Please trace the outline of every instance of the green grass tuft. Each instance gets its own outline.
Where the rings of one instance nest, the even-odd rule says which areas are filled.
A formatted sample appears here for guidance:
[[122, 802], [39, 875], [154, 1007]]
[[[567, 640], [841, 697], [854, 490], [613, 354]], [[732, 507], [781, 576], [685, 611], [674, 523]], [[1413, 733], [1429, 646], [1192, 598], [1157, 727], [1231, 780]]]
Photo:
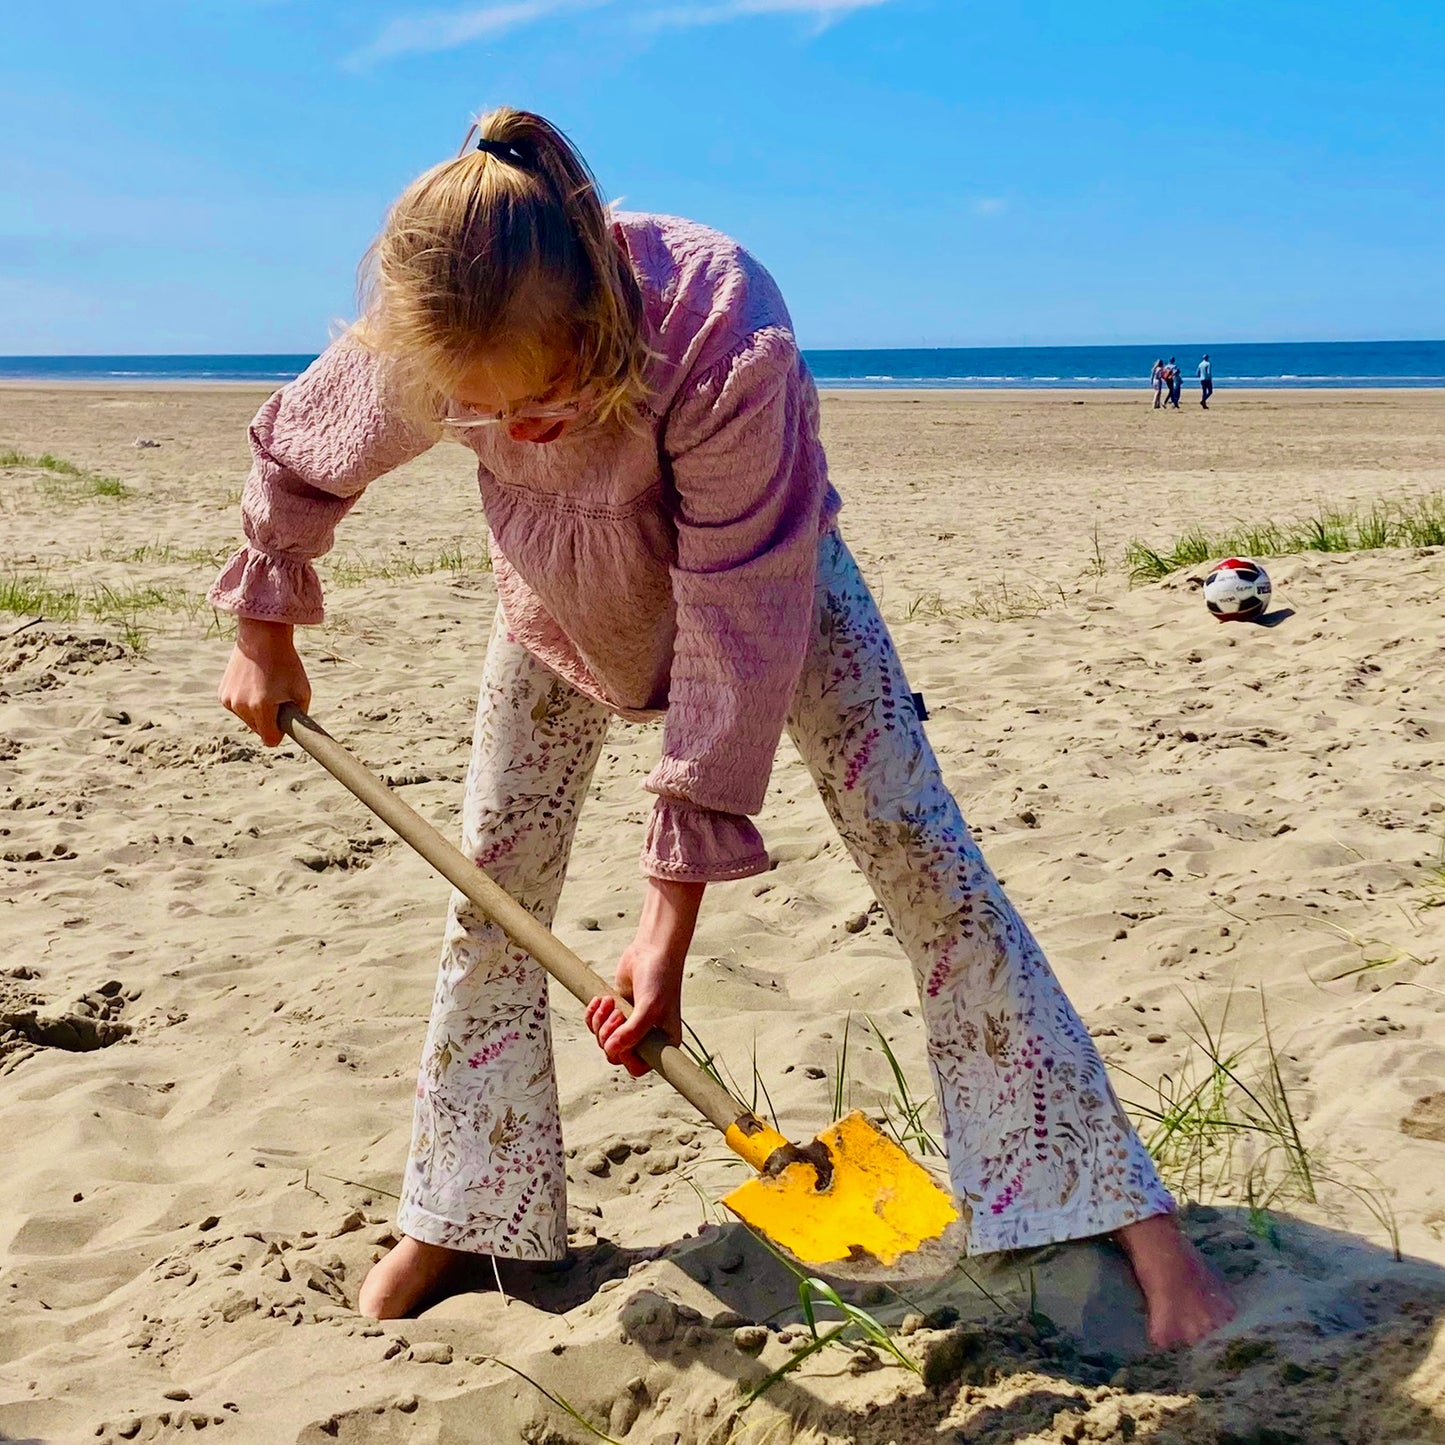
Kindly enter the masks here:
[[347, 587], [359, 585], [372, 580], [393, 580], [423, 576], [445, 571], [455, 574], [470, 572], [490, 572], [492, 568], [491, 558], [484, 552], [474, 555], [466, 554], [460, 546], [450, 546], [433, 553], [408, 554], [396, 553], [378, 559], [355, 557], [329, 558], [319, 566], [325, 580], [335, 585]]
[[[1197, 1007], [1189, 1005], [1199, 1031], [1189, 1035], [1194, 1050], [1178, 1075], [1164, 1075], [1155, 1087], [1152, 1103], [1126, 1102], [1165, 1181], [1180, 1194], [1198, 1199], [1243, 1196], [1252, 1229], [1266, 1239], [1278, 1237], [1269, 1209], [1286, 1202], [1319, 1203], [1320, 1186], [1328, 1185], [1349, 1193], [1362, 1204], [1386, 1232], [1397, 1260], [1400, 1256], [1398, 1225], [1387, 1195], [1379, 1188], [1358, 1184], [1322, 1166], [1314, 1150], [1305, 1143], [1282, 1071], [1264, 996], [1260, 996], [1262, 1036], [1244, 1044], [1225, 1046], [1231, 998], [1227, 998], [1218, 1024], [1211, 1026]], [[1139, 1083], [1138, 1077], [1120, 1068], [1119, 1072]]]
[[1036, 618], [1049, 609], [1067, 601], [1067, 596], [1058, 584], [1043, 589], [1030, 585], [1010, 584], [1006, 578], [1000, 578], [995, 586], [976, 588], [967, 600], [955, 603], [946, 601], [937, 590], [921, 594], [908, 601], [904, 611], [904, 621], [932, 619], [978, 620], [998, 623]]
[[57, 622], [95, 621], [116, 628], [125, 642], [138, 655], [146, 650], [154, 616], [181, 614], [192, 620], [204, 606], [202, 599], [185, 587], [144, 585], [121, 588], [99, 583], [87, 587], [51, 584], [43, 573], [0, 573], [0, 613], [34, 616]]
[[[1258, 1174], [1257, 1186], [1267, 1175], [1272, 1193], [1316, 1202], [1310, 1155], [1302, 1141], [1282, 1075], [1262, 999], [1263, 1039], [1228, 1048], [1225, 1042], [1231, 999], [1227, 999], [1218, 1025], [1211, 1026], [1194, 1003], [1188, 1004], [1199, 1031], [1187, 1035], [1195, 1050], [1178, 1075], [1165, 1074], [1155, 1087], [1155, 1102], [1129, 1105], [1139, 1119], [1143, 1138], [1167, 1183], [1195, 1199], [1227, 1191], [1237, 1179], [1237, 1148], [1247, 1140], [1253, 1157], [1245, 1171]], [[1252, 1060], [1262, 1042], [1265, 1056], [1262, 1068]]]
[[95, 473], [47, 452], [33, 457], [8, 448], [0, 451], [0, 469], [33, 469], [47, 474], [46, 492], [60, 500], [75, 500], [91, 495], [119, 498], [128, 495], [128, 490], [120, 479]]
[[1376, 503], [1367, 508], [1352, 510], [1327, 508], [1289, 523], [1239, 521], [1231, 528], [1213, 534], [1197, 527], [1181, 535], [1164, 551], [1135, 539], [1125, 549], [1124, 561], [1134, 582], [1156, 581], [1178, 570], [1233, 555], [1258, 558], [1318, 551], [1332, 553], [1445, 545], [1445, 494], [1393, 503]]
[[931, 1091], [920, 1101], [915, 1101], [901, 1065], [889, 1040], [871, 1017], [866, 1019], [882, 1050], [894, 1080], [893, 1092], [888, 1103], [882, 1106], [885, 1123], [900, 1145], [906, 1148], [912, 1145], [923, 1157], [931, 1154], [944, 1155], [944, 1149], [922, 1122], [922, 1114], [933, 1103]]
[[[621, 1443], [591, 1422], [566, 1398], [550, 1390], [518, 1367], [497, 1356], [486, 1356], [492, 1362], [508, 1370], [525, 1381], [594, 1437], [608, 1445], [621, 1445]], [[558, 1438], [549, 1432], [547, 1439]]]
[[95, 555], [103, 562], [129, 564], [151, 563], [219, 568], [235, 549], [230, 546], [211, 548], [184, 548], [157, 541], [130, 547], [101, 547]]
[[852, 1015], [850, 1011], [845, 1018], [845, 1023], [841, 1043], [835, 1055], [835, 1075], [832, 1111], [832, 1119], [836, 1121], [842, 1119], [846, 1113], [851, 1111], [851, 1081], [848, 1077], [848, 1052]]
[[[898, 1346], [884, 1325], [862, 1307], [844, 1301], [834, 1288], [822, 1279], [807, 1275], [763, 1234], [750, 1225], [749, 1232], [797, 1279], [800, 1305], [812, 1336], [811, 1342], [751, 1388], [738, 1386], [745, 1396], [738, 1406], [739, 1413], [789, 1374], [797, 1370], [807, 1358], [836, 1342], [850, 1329], [855, 1330], [868, 1343], [882, 1350], [897, 1363], [917, 1375], [923, 1374], [920, 1365]], [[840, 1312], [844, 1319], [819, 1335], [816, 1302], [817, 1298]]]

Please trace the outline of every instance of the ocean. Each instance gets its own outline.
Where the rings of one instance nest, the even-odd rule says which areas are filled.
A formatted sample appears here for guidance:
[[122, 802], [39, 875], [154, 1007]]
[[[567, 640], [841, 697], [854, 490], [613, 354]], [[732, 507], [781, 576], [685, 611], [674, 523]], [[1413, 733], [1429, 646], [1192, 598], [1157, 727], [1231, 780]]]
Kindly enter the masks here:
[[[1445, 340], [1421, 341], [1230, 343], [1170, 343], [1153, 346], [804, 350], [818, 384], [826, 388], [1029, 389], [1145, 389], [1154, 358], [1176, 357], [1189, 383], [1201, 354], [1210, 353], [1217, 388], [1264, 388], [1445, 387]], [[292, 379], [315, 358], [308, 354], [235, 355], [54, 356], [0, 357], [0, 380], [135, 382], [156, 381], [280, 383]]]

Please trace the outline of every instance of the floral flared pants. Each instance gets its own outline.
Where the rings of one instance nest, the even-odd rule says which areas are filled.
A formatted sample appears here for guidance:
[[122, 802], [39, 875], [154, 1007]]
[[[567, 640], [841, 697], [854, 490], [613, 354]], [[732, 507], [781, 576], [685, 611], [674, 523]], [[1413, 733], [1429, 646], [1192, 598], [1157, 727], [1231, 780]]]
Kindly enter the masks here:
[[[970, 1217], [969, 1252], [983, 1253], [1099, 1234], [1172, 1209], [1173, 1202], [1113, 1093], [1098, 1053], [1038, 946], [987, 865], [941, 776], [887, 628], [842, 538], [832, 531], [821, 540], [812, 639], [786, 724], [851, 855], [869, 880], [916, 975], [953, 1190]], [[425, 1242], [523, 1260], [559, 1259], [566, 1249], [566, 1181], [544, 970], [454, 892], [417, 1088], [413, 1137], [398, 1219], [405, 1233]], [[580, 808], [607, 732], [609, 715], [511, 640], [498, 612], [482, 681], [463, 815], [463, 850], [546, 924], [553, 920]]]

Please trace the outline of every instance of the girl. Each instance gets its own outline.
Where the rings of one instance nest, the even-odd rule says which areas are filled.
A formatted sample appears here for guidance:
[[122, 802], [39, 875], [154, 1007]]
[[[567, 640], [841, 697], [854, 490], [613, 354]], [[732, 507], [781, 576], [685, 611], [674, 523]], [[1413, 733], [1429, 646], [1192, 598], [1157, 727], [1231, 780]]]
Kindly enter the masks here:
[[[1156, 1346], [1195, 1341], [1232, 1314], [1221, 1287], [1176, 1227], [1171, 1199], [1116, 1100], [1090, 1038], [971, 837], [925, 738], [891, 639], [834, 523], [841, 502], [827, 480], [815, 391], [773, 280], [739, 245], [699, 225], [659, 215], [608, 215], [584, 162], [558, 130], [534, 114], [501, 108], [481, 120], [477, 145], [420, 176], [396, 202], [372, 251], [370, 293], [362, 321], [257, 413], [242, 511], [247, 545], [228, 562], [209, 597], [240, 620], [219, 700], [273, 746], [278, 705], [311, 697], [292, 629], [323, 617], [314, 560], [368, 483], [448, 436], [474, 450], [500, 597], [483, 674], [464, 808], [464, 848], [547, 924], [555, 911], [575, 824], [611, 716], [663, 719], [662, 758], [644, 784], [656, 797], [643, 851], [644, 893], [637, 933], [616, 966], [616, 993], [636, 1006], [626, 1021], [609, 996], [591, 1002], [585, 1017], [610, 1062], [644, 1073], [633, 1047], [654, 1024], [679, 1041], [682, 968], [706, 886], [764, 871], [769, 861], [754, 823], [785, 724], [916, 971], [954, 1190], [970, 1217], [970, 1249], [981, 1253], [1112, 1232], [1133, 1262]], [[565, 1255], [565, 1177], [544, 972], [454, 894], [421, 1069], [399, 1223], [405, 1237], [366, 1277], [358, 1304], [371, 1317], [401, 1316], [436, 1289], [467, 1252], [542, 1262]]]

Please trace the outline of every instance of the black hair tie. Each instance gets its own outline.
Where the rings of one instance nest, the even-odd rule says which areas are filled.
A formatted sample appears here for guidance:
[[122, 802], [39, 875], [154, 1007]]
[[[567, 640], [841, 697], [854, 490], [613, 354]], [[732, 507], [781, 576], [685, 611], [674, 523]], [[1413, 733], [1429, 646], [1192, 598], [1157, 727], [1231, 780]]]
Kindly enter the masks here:
[[527, 159], [516, 145], [512, 143], [481, 138], [477, 141], [476, 149], [523, 169], [528, 167]]

